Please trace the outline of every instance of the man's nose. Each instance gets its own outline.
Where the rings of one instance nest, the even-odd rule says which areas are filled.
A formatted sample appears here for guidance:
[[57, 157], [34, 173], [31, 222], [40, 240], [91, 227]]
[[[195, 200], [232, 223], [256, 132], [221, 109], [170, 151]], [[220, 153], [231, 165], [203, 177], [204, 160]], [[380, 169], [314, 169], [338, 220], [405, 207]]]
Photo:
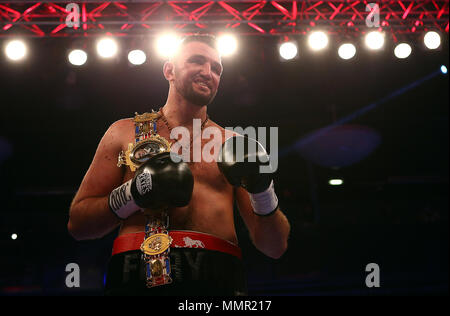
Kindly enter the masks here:
[[211, 64], [207, 62], [202, 65], [200, 74], [204, 76], [210, 77], [212, 76], [211, 65]]

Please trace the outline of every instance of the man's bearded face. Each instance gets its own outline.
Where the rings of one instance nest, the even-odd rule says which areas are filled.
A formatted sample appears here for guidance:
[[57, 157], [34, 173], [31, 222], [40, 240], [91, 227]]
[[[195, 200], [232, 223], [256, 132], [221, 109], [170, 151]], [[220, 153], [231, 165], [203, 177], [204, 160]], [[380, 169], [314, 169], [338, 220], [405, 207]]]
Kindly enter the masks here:
[[222, 67], [220, 57], [217, 51], [213, 48], [202, 42], [192, 42], [184, 45], [176, 58], [174, 62], [175, 66], [175, 76], [174, 85], [178, 93], [191, 103], [200, 106], [206, 106], [212, 102], [217, 92], [222, 71]]

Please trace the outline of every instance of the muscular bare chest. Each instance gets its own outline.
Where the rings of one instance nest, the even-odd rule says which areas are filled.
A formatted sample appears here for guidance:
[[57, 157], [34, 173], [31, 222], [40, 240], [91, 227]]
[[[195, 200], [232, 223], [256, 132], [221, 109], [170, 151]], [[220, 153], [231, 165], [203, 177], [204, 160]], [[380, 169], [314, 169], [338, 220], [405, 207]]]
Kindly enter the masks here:
[[[183, 229], [201, 231], [213, 234], [231, 241], [235, 241], [235, 236], [233, 218], [233, 190], [219, 170], [215, 161], [206, 161], [202, 159], [198, 162], [192, 162], [188, 163], [194, 178], [194, 187], [191, 200], [188, 206], [171, 210], [171, 229]], [[210, 155], [214, 156], [219, 152], [216, 152], [223, 140], [203, 139], [199, 136], [195, 141], [200, 142], [202, 150], [207, 149]], [[140, 227], [144, 225], [146, 219], [139, 212], [125, 221], [123, 227], [138, 230], [136, 226]], [[134, 140], [134, 134], [132, 130], [124, 139], [123, 146], [124, 151]], [[163, 137], [170, 140], [168, 132], [158, 121], [158, 134]], [[125, 182], [133, 178], [134, 174], [129, 167], [126, 167], [123, 180]], [[218, 145], [213, 143], [218, 141]], [[169, 140], [173, 143], [176, 141]]]
[[[200, 161], [194, 160], [191, 147], [190, 160], [188, 164], [194, 177], [195, 182], [203, 183], [220, 190], [226, 183], [225, 179], [219, 170], [215, 161], [215, 157], [217, 156], [220, 146], [223, 142], [223, 139], [215, 139], [211, 138], [207, 139], [202, 139], [200, 134], [195, 139], [191, 139], [191, 143], [195, 142], [199, 153], [197, 156]], [[173, 145], [178, 141], [171, 139], [169, 133], [165, 126], [161, 125], [161, 121], [158, 121], [157, 128], [158, 134], [166, 139], [171, 143], [173, 152], [175, 152], [174, 148], [180, 148], [176, 153], [181, 154], [181, 148]], [[127, 150], [130, 143], [134, 143], [135, 137], [133, 128], [123, 135], [122, 148], [124, 152]], [[133, 177], [134, 173], [130, 168], [126, 167], [124, 175], [123, 182], [127, 181]]]

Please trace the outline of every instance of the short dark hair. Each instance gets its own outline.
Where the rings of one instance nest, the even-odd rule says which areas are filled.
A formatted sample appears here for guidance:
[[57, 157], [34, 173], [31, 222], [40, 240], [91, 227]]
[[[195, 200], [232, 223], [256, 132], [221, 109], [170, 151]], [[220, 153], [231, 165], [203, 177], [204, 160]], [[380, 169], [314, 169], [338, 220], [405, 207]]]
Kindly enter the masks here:
[[216, 38], [214, 35], [210, 34], [206, 34], [196, 33], [197, 34], [193, 34], [187, 35], [181, 39], [180, 46], [182, 46], [188, 43], [193, 42], [202, 42], [215, 49], [217, 49], [216, 42]]

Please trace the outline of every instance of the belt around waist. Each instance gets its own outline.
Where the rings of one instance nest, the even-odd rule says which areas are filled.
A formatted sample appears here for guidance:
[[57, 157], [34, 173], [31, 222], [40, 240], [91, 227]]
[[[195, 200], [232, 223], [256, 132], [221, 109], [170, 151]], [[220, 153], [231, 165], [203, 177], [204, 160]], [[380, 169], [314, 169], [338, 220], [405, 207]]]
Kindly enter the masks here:
[[[241, 260], [242, 257], [241, 249], [233, 243], [211, 235], [203, 233], [190, 231], [180, 231], [174, 230], [169, 232], [169, 236], [173, 238], [170, 248], [194, 248], [210, 250], [223, 252], [235, 256]], [[139, 232], [137, 233], [129, 233], [119, 236], [114, 240], [112, 254], [113, 255], [128, 251], [139, 250], [141, 245], [145, 238], [145, 232]]]

